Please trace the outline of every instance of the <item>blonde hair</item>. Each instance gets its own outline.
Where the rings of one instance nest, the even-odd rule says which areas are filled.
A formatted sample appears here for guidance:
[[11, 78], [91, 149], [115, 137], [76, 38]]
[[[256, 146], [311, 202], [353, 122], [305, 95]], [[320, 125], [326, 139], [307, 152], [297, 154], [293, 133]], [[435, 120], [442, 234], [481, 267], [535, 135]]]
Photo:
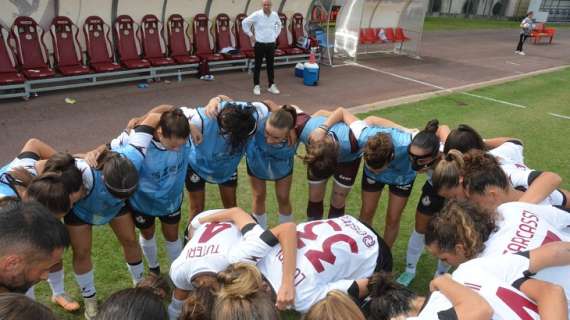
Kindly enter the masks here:
[[439, 161], [435, 167], [432, 177], [432, 184], [434, 189], [438, 191], [444, 188], [453, 188], [460, 185], [460, 179], [464, 174], [465, 166], [464, 155], [458, 150], [452, 149]]
[[350, 297], [344, 293], [338, 290], [334, 290], [327, 293], [326, 297], [311, 307], [308, 312], [303, 318], [303, 320], [332, 320], [341, 319], [362, 320], [366, 319], [358, 307]]
[[231, 264], [225, 271], [218, 273], [218, 280], [222, 286], [218, 294], [212, 313], [212, 320], [230, 319], [235, 320], [272, 320], [279, 319], [279, 315], [269, 295], [262, 291], [263, 284], [261, 274], [253, 265], [243, 263]]

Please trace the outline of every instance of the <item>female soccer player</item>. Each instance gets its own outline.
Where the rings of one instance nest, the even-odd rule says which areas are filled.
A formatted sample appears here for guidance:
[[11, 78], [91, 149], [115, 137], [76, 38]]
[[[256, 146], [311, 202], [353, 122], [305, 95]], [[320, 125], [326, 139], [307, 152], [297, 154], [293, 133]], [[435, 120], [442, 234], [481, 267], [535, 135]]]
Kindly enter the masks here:
[[206, 318], [210, 318], [215, 297], [215, 292], [221, 287], [215, 275], [226, 269], [232, 262], [249, 260], [256, 261], [263, 257], [271, 248], [280, 242], [283, 249], [281, 255], [284, 271], [282, 280], [283, 285], [278, 290], [278, 304], [281, 309], [292, 302], [294, 294], [293, 279], [295, 272], [295, 261], [296, 231], [293, 223], [285, 223], [266, 231], [261, 228], [249, 214], [238, 207], [224, 210], [210, 210], [197, 215], [192, 221], [189, 234], [191, 238], [180, 255], [171, 265], [170, 276], [175, 286], [169, 312], [171, 318], [176, 319], [181, 313], [186, 314], [183, 310], [189, 309], [202, 314]]
[[71, 212], [63, 218], [69, 232], [73, 251], [73, 265], [77, 283], [80, 287], [85, 303], [85, 317], [89, 319], [95, 317], [97, 310], [96, 294], [91, 256], [92, 236], [92, 225], [110, 224], [123, 248], [126, 261], [134, 283], [139, 282], [143, 278], [144, 269], [141, 250], [136, 238], [133, 221], [130, 215], [125, 214], [125, 201], [137, 190], [139, 179], [139, 170], [143, 163], [147, 148], [160, 118], [160, 114], [152, 114], [147, 117], [140, 126], [135, 128], [135, 133], [130, 139], [130, 144], [112, 151], [108, 150], [105, 146], [99, 148], [90, 155], [96, 155], [96, 167], [91, 167], [84, 161], [78, 161], [77, 165], [83, 173], [83, 181], [86, 191], [86, 195], [76, 203]]
[[188, 191], [190, 200], [190, 220], [198, 213], [204, 211], [205, 195], [205, 182], [218, 184], [222, 201], [225, 208], [235, 207], [237, 203], [236, 197], [237, 181], [237, 168], [242, 157], [245, 153], [247, 144], [255, 134], [260, 124], [270, 111], [266, 105], [259, 103], [235, 102], [225, 96], [219, 96], [211, 99], [205, 107], [197, 108], [190, 117], [192, 141], [190, 152], [189, 165], [186, 180], [186, 187]]
[[266, 181], [275, 181], [275, 190], [279, 211], [279, 223], [293, 221], [292, 208], [290, 200], [290, 193], [294, 160], [298, 144], [297, 138], [300, 134], [310, 116], [293, 106], [288, 105], [278, 106], [271, 101], [263, 101], [267, 105], [271, 105], [272, 112], [263, 120], [248, 146], [246, 151], [247, 169], [251, 184], [253, 197], [253, 211], [255, 218], [262, 228], [267, 228], [267, 219], [265, 206], [266, 196]]
[[[181, 216], [181, 207], [183, 199], [184, 183], [188, 166], [190, 147], [189, 139], [190, 131], [188, 120], [182, 110], [170, 107], [161, 114], [159, 123], [152, 140], [148, 147], [144, 161], [140, 170], [139, 186], [135, 193], [130, 197], [127, 203], [132, 214], [135, 226], [140, 230], [139, 243], [148, 262], [150, 271], [159, 276], [160, 272], [155, 235], [155, 218], [160, 219], [168, 256], [171, 262], [177, 258], [182, 249], [182, 244], [178, 236], [178, 228]], [[136, 133], [132, 131], [123, 133], [116, 139], [112, 141], [111, 146], [117, 148], [128, 145], [131, 139]]]
[[[550, 206], [542, 206], [517, 202], [506, 203], [497, 208], [495, 212], [491, 212], [469, 202], [452, 200], [429, 222], [426, 234], [426, 244], [430, 253], [453, 266], [457, 266], [464, 262], [477, 257], [491, 257], [509, 253], [518, 253], [538, 248], [550, 242], [569, 241], [570, 236], [567, 230], [570, 223], [570, 216], [565, 212]], [[545, 269], [537, 273], [537, 279], [547, 281], [562, 286], [566, 292], [567, 296], [570, 291], [570, 281], [566, 275], [570, 272], [570, 266]], [[493, 265], [498, 269], [502, 265]]]

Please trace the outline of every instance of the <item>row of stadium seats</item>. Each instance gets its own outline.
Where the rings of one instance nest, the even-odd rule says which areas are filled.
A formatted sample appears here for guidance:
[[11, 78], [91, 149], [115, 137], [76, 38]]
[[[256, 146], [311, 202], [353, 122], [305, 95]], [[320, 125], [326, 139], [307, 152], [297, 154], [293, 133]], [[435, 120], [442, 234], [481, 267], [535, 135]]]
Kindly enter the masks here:
[[[411, 39], [405, 35], [404, 31], [401, 27], [393, 28], [360, 28], [359, 38], [360, 44], [375, 44], [388, 42], [397, 43], [402, 43]], [[381, 36], [382, 32], [384, 36]]]
[[[24, 16], [17, 17], [9, 30], [0, 25], [0, 85], [23, 83], [27, 79], [31, 80], [51, 78], [57, 75], [72, 76], [115, 71], [123, 69], [135, 69], [173, 65], [195, 64], [201, 61], [230, 61], [251, 59], [254, 55], [250, 40], [242, 28], [241, 23], [247, 16], [240, 13], [235, 19], [232, 29], [229, 15], [221, 13], [217, 16], [211, 27], [208, 16], [204, 14], [197, 14], [190, 25], [178, 14], [170, 15], [165, 27], [154, 14], [145, 15], [139, 25], [128, 15], [118, 16], [113, 25], [114, 47], [110, 35], [111, 28], [99, 16], [89, 16], [83, 24], [83, 33], [86, 50], [84, 51], [79, 40], [79, 29], [68, 17], [58, 16], [53, 19], [49, 29], [53, 46], [53, 65], [50, 61], [49, 54], [44, 39], [47, 33], [32, 18]], [[299, 37], [304, 37], [303, 17], [300, 13], [293, 14], [290, 29], [293, 42], [289, 42], [287, 18], [284, 14], [278, 13], [284, 25], [277, 40], [276, 57], [307, 54], [308, 50], [295, 47]], [[231, 47], [237, 49], [235, 53], [219, 54], [220, 50]], [[82, 57], [85, 52], [86, 64]]]

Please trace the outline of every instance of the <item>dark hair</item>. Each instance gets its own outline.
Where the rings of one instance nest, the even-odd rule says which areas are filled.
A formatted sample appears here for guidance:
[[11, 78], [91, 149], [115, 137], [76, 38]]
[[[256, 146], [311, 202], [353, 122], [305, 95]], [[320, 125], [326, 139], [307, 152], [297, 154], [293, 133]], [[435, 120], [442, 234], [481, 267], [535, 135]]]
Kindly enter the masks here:
[[105, 150], [101, 154], [97, 160], [98, 166], [95, 168], [102, 171], [102, 172], [105, 185], [110, 194], [120, 199], [125, 199], [131, 196], [137, 189], [139, 180], [139, 175], [137, 170], [130, 160], [113, 151]]
[[[201, 285], [192, 290], [187, 298], [184, 302], [181, 313], [178, 320], [209, 320], [212, 316], [212, 310], [215, 303], [217, 288], [212, 288], [211, 286]], [[215, 278], [212, 279], [216, 282]]]
[[54, 214], [65, 214], [71, 209], [71, 205], [68, 187], [65, 185], [62, 173], [49, 172], [41, 175], [33, 179], [26, 190], [26, 200], [33, 200], [37, 201], [43, 205]]
[[290, 130], [294, 128], [296, 123], [297, 113], [295, 108], [289, 105], [284, 105], [276, 111], [271, 113], [267, 121], [271, 124], [271, 126], [275, 127], [279, 129], [286, 129]]
[[366, 311], [368, 319], [381, 320], [389, 320], [400, 315], [406, 314], [411, 310], [413, 300], [417, 298], [417, 295], [412, 291], [406, 287], [394, 281], [391, 275], [383, 273], [374, 273], [371, 278], [368, 285], [368, 289], [370, 293], [370, 298], [369, 306]]
[[77, 168], [75, 162], [75, 158], [71, 154], [62, 152], [58, 152], [53, 155], [46, 161], [43, 173], [54, 172], [59, 172], [62, 174], [62, 178], [63, 182], [68, 189], [69, 193], [79, 192], [83, 185], [82, 172]]
[[434, 244], [438, 246], [440, 251], [447, 252], [455, 252], [456, 245], [461, 244], [464, 248], [466, 258], [470, 259], [474, 257], [484, 250], [485, 246], [484, 244], [492, 233], [497, 230], [494, 215], [482, 208], [472, 203], [462, 200], [449, 200], [441, 211], [431, 218], [428, 224], [425, 236], [425, 244], [428, 246]]
[[57, 319], [50, 309], [40, 303], [33, 300], [22, 294], [14, 293], [0, 293], [0, 319], [5, 320], [55, 320]]
[[68, 247], [70, 243], [69, 235], [65, 226], [44, 207], [40, 203], [33, 201], [14, 201], [10, 205], [0, 208], [0, 242], [2, 245], [0, 248], [0, 253], [17, 247], [19, 252], [23, 255], [34, 255], [34, 253], [46, 256], [51, 255], [55, 249]]
[[136, 285], [137, 288], [148, 288], [152, 290], [155, 294], [163, 299], [170, 296], [171, 288], [168, 282], [164, 277], [157, 275], [153, 273], [149, 273], [145, 278]]
[[233, 102], [226, 102], [225, 106], [218, 115], [218, 125], [222, 134], [228, 137], [231, 153], [241, 153], [249, 139], [255, 132], [257, 123], [255, 116], [254, 118], [255, 107], [249, 103], [245, 107]]
[[339, 149], [337, 143], [332, 139], [326, 138], [320, 141], [314, 141], [305, 146], [306, 150], [306, 155], [301, 157], [304, 163], [307, 165], [310, 176], [314, 179], [324, 179], [330, 177], [334, 172], [337, 162]]
[[382, 168], [388, 164], [394, 159], [395, 155], [394, 144], [393, 146], [391, 135], [384, 133], [379, 133], [369, 139], [363, 149], [363, 157], [365, 161], [366, 165], [373, 169], [378, 169]]
[[161, 320], [168, 319], [168, 314], [166, 308], [159, 297], [149, 288], [127, 288], [114, 293], [102, 304], [95, 319], [100, 320], [136, 320], [140, 319], [151, 320]]
[[174, 109], [165, 112], [161, 115], [158, 126], [161, 130], [164, 137], [169, 139], [172, 138], [187, 139], [190, 134], [190, 129], [188, 121], [182, 110], [178, 109]]
[[[431, 167], [437, 160], [437, 156], [439, 152], [440, 144], [440, 140], [436, 133], [439, 128], [439, 122], [436, 118], [428, 122], [423, 130], [418, 133], [413, 139], [410, 144], [408, 148], [408, 153], [413, 169], [417, 171]], [[415, 146], [423, 150], [427, 150], [429, 153], [425, 155], [418, 156], [411, 153], [411, 146]], [[430, 162], [425, 164], [421, 164], [417, 161], [427, 158], [433, 158]]]
[[473, 149], [482, 150], [486, 150], [486, 146], [482, 137], [476, 130], [469, 126], [465, 124], [461, 124], [455, 129], [451, 130], [448, 136], [444, 145], [444, 153], [447, 153], [450, 149], [455, 149], [465, 153]]
[[477, 150], [473, 150], [464, 155], [464, 172], [463, 185], [467, 191], [471, 193], [484, 194], [487, 187], [490, 186], [496, 186], [503, 190], [508, 190], [511, 185], [507, 176], [500, 166], [495, 157], [485, 152]]
[[432, 186], [436, 192], [444, 188], [448, 189], [456, 187], [460, 185], [460, 179], [464, 174], [464, 165], [463, 154], [457, 150], [453, 149], [448, 151], [437, 164], [432, 175]]

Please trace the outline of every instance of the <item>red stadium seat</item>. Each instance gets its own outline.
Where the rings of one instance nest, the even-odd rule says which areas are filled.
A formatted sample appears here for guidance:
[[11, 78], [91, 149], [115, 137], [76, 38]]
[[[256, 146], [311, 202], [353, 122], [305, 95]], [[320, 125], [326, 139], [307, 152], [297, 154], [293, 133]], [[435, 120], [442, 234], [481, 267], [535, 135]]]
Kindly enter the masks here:
[[[305, 53], [303, 49], [297, 48], [293, 46], [289, 43], [288, 37], [287, 24], [287, 16], [282, 13], [278, 13], [282, 23], [282, 28], [280, 33], [277, 39], [277, 49], [283, 52], [288, 55], [304, 54]], [[276, 49], [276, 56], [278, 55]], [[283, 55], [282, 53], [279, 55]]]
[[16, 45], [18, 61], [21, 67], [22, 71], [26, 78], [31, 79], [40, 79], [52, 77], [56, 74], [49, 66], [49, 60], [46, 46], [43, 41], [44, 33], [43, 29], [30, 17], [21, 16], [16, 18], [12, 26], [12, 32], [11, 34], [14, 38]]
[[[306, 37], [304, 26], [304, 19], [302, 14], [300, 13], [295, 13], [291, 18], [291, 25], [290, 25], [292, 37], [292, 43], [294, 47], [298, 42], [298, 39], [302, 37]], [[311, 50], [305, 49], [301, 49], [306, 53], [307, 53]]]
[[401, 27], [397, 27], [395, 30], [395, 42], [402, 42], [410, 40], [410, 38], [405, 35], [403, 30]]
[[91, 73], [91, 69], [87, 66], [83, 65], [82, 50], [78, 38], [79, 31], [76, 25], [67, 17], [61, 16], [57, 16], [51, 21], [50, 30], [54, 51], [55, 66], [60, 73], [66, 76], [81, 75]]
[[[227, 14], [221, 13], [216, 17], [214, 25], [214, 34], [216, 49], [219, 53], [222, 49], [230, 47], [236, 48], [232, 42], [232, 36], [230, 24], [230, 19]], [[233, 60], [237, 60], [246, 58], [245, 54], [239, 53], [235, 53], [231, 54], [222, 54], [226, 59]]]
[[395, 37], [393, 28], [385, 28], [384, 31], [385, 31], [385, 35], [388, 41], [391, 42], [397, 42]]
[[109, 38], [110, 28], [99, 16], [89, 16], [85, 21], [83, 28], [83, 30], [86, 42], [87, 55], [90, 66], [97, 72], [109, 72], [121, 69], [120, 65], [114, 62], [113, 48]]
[[172, 58], [179, 64], [190, 64], [197, 63], [201, 60], [196, 56], [190, 54], [191, 43], [187, 34], [189, 27], [180, 14], [174, 14], [169, 17], [167, 24], [167, 34], [168, 46], [171, 58]]
[[153, 66], [157, 66], [172, 65], [176, 63], [173, 59], [166, 57], [166, 48], [162, 34], [163, 30], [163, 26], [155, 15], [149, 14], [142, 17], [141, 24], [138, 30], [140, 33], [144, 56]]
[[16, 58], [14, 56], [11, 48], [8, 43], [9, 31], [4, 27], [0, 24], [0, 85], [8, 85], [12, 84], [23, 83], [26, 79], [17, 70]]
[[121, 15], [116, 18], [114, 25], [114, 29], [116, 45], [119, 56], [119, 60], [123, 66], [124, 66], [128, 69], [146, 68], [151, 66], [150, 62], [145, 59], [141, 59], [141, 52], [140, 45], [135, 36], [135, 24], [132, 18], [127, 15]]
[[242, 21], [248, 16], [242, 13], [237, 15], [235, 20], [234, 27], [234, 33], [236, 41], [236, 46], [240, 51], [243, 54], [248, 58], [254, 58], [254, 50], [251, 44], [251, 41], [249, 37], [245, 32], [242, 27]]
[[210, 61], [218, 61], [225, 60], [223, 56], [214, 52], [211, 47], [208, 29], [209, 20], [207, 15], [203, 14], [198, 14], [194, 17], [193, 26], [194, 52], [201, 60]]

